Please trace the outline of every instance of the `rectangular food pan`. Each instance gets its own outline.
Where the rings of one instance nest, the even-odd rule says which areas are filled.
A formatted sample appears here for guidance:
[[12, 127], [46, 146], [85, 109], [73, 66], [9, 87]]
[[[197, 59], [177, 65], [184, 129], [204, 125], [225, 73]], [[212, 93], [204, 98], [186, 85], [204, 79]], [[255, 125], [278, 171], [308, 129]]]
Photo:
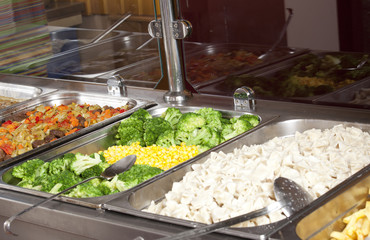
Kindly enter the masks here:
[[3, 123], [9, 120], [13, 120], [18, 118], [25, 119], [26, 112], [34, 110], [38, 106], [42, 105], [47, 106], [57, 106], [62, 104], [67, 105], [73, 103], [82, 104], [99, 105], [100, 107], [107, 106], [114, 107], [114, 108], [128, 105], [129, 110], [84, 128], [69, 135], [64, 136], [54, 141], [52, 141], [7, 160], [0, 162], [0, 167], [19, 161], [30, 156], [51, 148], [60, 144], [71, 140], [77, 137], [97, 129], [123, 118], [139, 108], [145, 108], [156, 105], [152, 102], [144, 100], [121, 97], [116, 97], [108, 95], [102, 95], [73, 92], [59, 91], [58, 92], [32, 99], [21, 104], [17, 104], [13, 108], [4, 110], [0, 115], [0, 122]]
[[[165, 195], [171, 190], [173, 183], [182, 180], [186, 173], [192, 171], [192, 164], [201, 164], [211, 157], [211, 152], [205, 152], [190, 162], [178, 168], [175, 168], [160, 175], [119, 195], [114, 199], [104, 204], [103, 208], [114, 211], [130, 214], [141, 217], [192, 228], [204, 225], [198, 222], [185, 220], [177, 218], [142, 211], [149, 206], [151, 202], [158, 202], [165, 198]], [[277, 137], [284, 137], [293, 136], [298, 132], [303, 132], [310, 129], [327, 129], [340, 124], [346, 127], [351, 126], [359, 128], [363, 131], [369, 133], [370, 131], [370, 124], [366, 124], [316, 119], [295, 119], [281, 120], [278, 118], [273, 121], [245, 135], [236, 138], [228, 144], [221, 145], [211, 150], [214, 152], [233, 153], [237, 148], [239, 149], [243, 146], [251, 146], [261, 144]], [[289, 223], [289, 218], [284, 219], [268, 224], [253, 227], [235, 228], [228, 228], [220, 231], [225, 233], [250, 239], [266, 239], [265, 237], [275, 232], [276, 230]], [[322, 199], [319, 197], [311, 203], [308, 207]], [[295, 181], [300, 184], [299, 177], [296, 177]], [[252, 198], [257, 198], [257, 196], [249, 196]]]
[[[50, 161], [67, 153], [75, 153], [90, 154], [107, 149], [111, 146], [115, 145], [116, 140], [115, 137], [118, 128], [120, 124], [120, 120], [109, 125], [69, 141], [33, 156], [27, 159], [23, 158], [24, 161], [19, 162], [18, 164], [30, 159], [38, 158], [46, 161]], [[12, 165], [0, 170], [1, 179], [0, 180], [0, 187], [11, 190], [31, 194], [38, 196], [50, 196], [49, 193], [23, 188], [16, 186], [19, 179], [14, 178], [11, 174], [12, 168], [16, 165]], [[60, 197], [58, 200], [93, 208], [100, 208], [101, 205], [115, 198], [123, 192], [105, 196], [89, 198], [82, 198]], [[167, 108], [160, 107], [148, 108], [148, 110], [152, 116], [160, 116]], [[263, 115], [258, 115], [261, 121], [259, 126], [262, 126], [276, 117], [277, 116]], [[247, 113], [234, 111], [221, 111], [225, 117], [239, 116]], [[178, 107], [183, 113], [197, 110], [200, 107]], [[186, 166], [187, 162], [196, 160], [197, 156], [175, 167], [177, 169]], [[229, 141], [222, 143], [226, 145]], [[248, 132], [241, 134], [243, 135], [248, 134]]]
[[346, 225], [343, 221], [343, 219], [364, 208], [366, 201], [369, 201], [370, 171], [370, 166], [367, 166], [339, 185], [328, 192], [310, 206], [302, 211], [296, 217], [291, 220], [290, 224], [283, 225], [281, 228], [277, 229], [276, 233], [272, 234], [272, 237], [278, 237], [286, 239], [311, 239], [313, 240], [330, 239], [330, 235], [333, 231], [342, 232]]
[[299, 56], [255, 70], [240, 74], [236, 74], [226, 77], [224, 81], [216, 82], [210, 85], [200, 87], [198, 90], [201, 93], [232, 96], [235, 90], [242, 86], [247, 86], [254, 89], [257, 98], [261, 99], [290, 101], [311, 103], [316, 99], [341, 90], [343, 88], [358, 84], [364, 79], [368, 77], [368, 75], [361, 78], [354, 82], [343, 81], [342, 76], [345, 76], [343, 72], [334, 70], [334, 67], [329, 67], [321, 72], [327, 75], [329, 79], [333, 79], [336, 81], [330, 82], [326, 80], [322, 81], [318, 77], [316, 81], [313, 75], [310, 79], [302, 78], [301, 82], [291, 77], [293, 71], [301, 70], [305, 69], [307, 64], [304, 67], [300, 64], [312, 61], [312, 69], [317, 69], [316, 73], [321, 74], [317, 63], [317, 59], [308, 60], [310, 56], [317, 56], [324, 59], [326, 55], [336, 57], [345, 56], [360, 60], [364, 55], [363, 53], [347, 52], [325, 52], [311, 51]]
[[349, 107], [370, 109], [370, 78], [365, 78], [367, 79], [362, 80], [356, 84], [345, 87], [339, 90], [332, 93], [327, 94], [314, 100], [314, 103], [326, 105], [340, 106]]
[[36, 97], [47, 94], [52, 92], [57, 91], [57, 89], [53, 89], [41, 87], [37, 87], [29, 86], [18, 84], [6, 83], [0, 82], [0, 112], [3, 111], [8, 108], [13, 107], [13, 105], [30, 99]]
[[197, 89], [207, 85], [222, 81], [226, 79], [228, 75], [235, 75], [245, 73], [268, 65], [274, 63], [300, 55], [308, 51], [305, 49], [296, 49], [284, 47], [278, 48], [262, 60], [256, 59], [270, 48], [267, 46], [244, 44], [229, 43], [227, 44], [211, 44], [207, 46], [202, 50], [186, 55], [186, 68], [187, 80], [191, 83], [193, 87]]
[[107, 73], [119, 68], [133, 64], [146, 59], [158, 59], [159, 54], [157, 42], [155, 41], [151, 41], [141, 49], [136, 49], [151, 39], [150, 34], [133, 34], [113, 39], [94, 44], [88, 44], [79, 48], [56, 55], [48, 61], [48, 76], [71, 79], [79, 78], [90, 79]]

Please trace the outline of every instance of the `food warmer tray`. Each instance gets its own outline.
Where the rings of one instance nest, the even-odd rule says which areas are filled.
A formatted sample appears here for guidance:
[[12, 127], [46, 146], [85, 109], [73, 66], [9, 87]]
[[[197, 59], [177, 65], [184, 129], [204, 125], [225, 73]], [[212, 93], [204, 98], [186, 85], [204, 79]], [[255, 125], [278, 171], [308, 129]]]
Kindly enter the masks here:
[[[92, 81], [106, 83], [107, 79], [108, 79], [114, 75], [119, 75], [124, 79], [127, 86], [133, 86], [150, 88], [154, 88], [163, 77], [161, 62], [157, 60], [150, 59], [141, 61], [129, 66], [122, 67], [99, 76]], [[206, 48], [209, 44], [194, 42], [184, 42], [184, 48], [185, 54], [191, 54], [198, 51], [201, 51]]]
[[107, 125], [123, 118], [140, 108], [147, 108], [156, 104], [150, 101], [123, 97], [116, 97], [108, 95], [103, 95], [75, 92], [59, 91], [58, 92], [32, 99], [16, 105], [12, 109], [7, 109], [0, 113], [0, 122], [4, 122], [18, 114], [24, 114], [29, 111], [40, 105], [50, 106], [63, 104], [66, 105], [73, 103], [73, 102], [81, 104], [87, 103], [88, 104], [96, 104], [102, 106], [109, 105], [107, 106], [116, 107], [127, 105], [131, 106], [131, 109], [115, 116], [97, 123], [66, 136], [60, 138], [54, 141], [45, 144], [10, 159], [0, 162], [0, 168], [9, 164], [14, 163], [31, 156], [56, 146], [62, 143], [66, 142]]
[[349, 178], [339, 185], [329, 191], [308, 207], [302, 210], [293, 217], [291, 218], [290, 222], [280, 226], [275, 233], [271, 234], [271, 239], [310, 239], [315, 240], [330, 239], [330, 233], [333, 231], [342, 231], [345, 226], [342, 221], [344, 217], [348, 216], [357, 211], [364, 208], [366, 201], [369, 201], [370, 175], [370, 164]]
[[150, 34], [138, 33], [130, 35], [111, 39], [101, 42], [84, 45], [84, 46], [60, 53], [54, 56], [47, 61], [48, 76], [50, 77], [71, 79], [75, 80], [82, 79], [91, 79], [103, 74], [107, 73], [124, 66], [129, 66], [137, 62], [148, 59], [158, 59], [159, 54], [157, 41], [151, 41], [141, 49], [137, 50], [136, 49], [151, 39]]
[[36, 87], [18, 84], [0, 82], [0, 98], [5, 101], [8, 98], [16, 99], [20, 101], [19, 102], [3, 108], [0, 108], [0, 113], [9, 109], [10, 109], [23, 102], [31, 99], [37, 97], [51, 93], [57, 91], [57, 89], [48, 88], [44, 87]]
[[[298, 56], [276, 63], [269, 65], [259, 69], [254, 69], [246, 74], [249, 76], [256, 77], [271, 78], [275, 77], [279, 73], [289, 69], [294, 66], [298, 62], [301, 57], [304, 57], [309, 54], [314, 54], [319, 56], [323, 56], [327, 54], [336, 55], [348, 54], [354, 56], [360, 57], [364, 55], [363, 53], [349, 52], [336, 52], [314, 51], [310, 51]], [[240, 87], [245, 86], [251, 87], [253, 90], [253, 86], [249, 86], [247, 82], [237, 78], [240, 74], [235, 74], [225, 77], [224, 81], [217, 81], [210, 85], [203, 85], [197, 89], [199, 93], [212, 94], [217, 95], [228, 96], [232, 96], [235, 90]], [[269, 96], [261, 94], [256, 93], [256, 98], [259, 99], [285, 101], [289, 101], [307, 103], [311, 103], [316, 102], [316, 100], [326, 96], [329, 94], [333, 94], [340, 93], [341, 89], [354, 87], [358, 84], [360, 84], [368, 78], [368, 77], [350, 84], [349, 84], [330, 93], [305, 97], [293, 97], [273, 96]], [[282, 86], [271, 86], [271, 90], [282, 88]]]
[[[351, 85], [347, 87], [342, 88], [337, 91], [327, 94], [312, 101], [317, 104], [348, 107], [362, 108], [369, 109], [370, 107], [370, 78], [367, 78], [358, 82], [357, 84]], [[366, 97], [361, 95], [356, 102], [356, 95], [365, 90], [367, 88], [367, 93]]]
[[[191, 165], [205, 162], [211, 152], [205, 152], [192, 160], [182, 165], [169, 170], [162, 174], [152, 179], [125, 192], [118, 194], [116, 198], [104, 204], [103, 208], [110, 210], [167, 223], [175, 224], [191, 228], [205, 225], [200, 223], [141, 211], [149, 205], [151, 201], [160, 201], [168, 191], [170, 191], [174, 182], [180, 181], [187, 172], [191, 171]], [[357, 123], [353, 122], [345, 122], [316, 119], [286, 119], [278, 117], [271, 122], [244, 135], [237, 137], [232, 141], [227, 144], [219, 145], [211, 151], [216, 152], [223, 151], [225, 154], [233, 152], [235, 148], [239, 148], [245, 145], [261, 144], [275, 137], [281, 137], [294, 135], [296, 131], [301, 132], [312, 128], [321, 129], [325, 129], [330, 128], [338, 124], [357, 127], [370, 134], [370, 124]], [[289, 224], [291, 219], [301, 213], [299, 211], [288, 219], [287, 218], [274, 223], [254, 227], [238, 228], [228, 228], [217, 231], [232, 235], [252, 239], [267, 239], [266, 237], [274, 233], [280, 228]], [[308, 206], [315, 205], [322, 200], [326, 195], [321, 196], [323, 197], [318, 198]], [[340, 186], [347, 183], [343, 181]]]
[[[246, 65], [242, 69], [233, 71], [228, 73], [222, 73], [214, 75], [211, 79], [200, 82], [195, 82], [188, 76], [187, 77], [188, 82], [196, 89], [218, 82], [226, 80], [228, 74], [237, 75], [249, 72], [269, 65], [278, 62], [303, 54], [309, 51], [308, 49], [293, 48], [283, 47], [279, 47], [268, 55], [268, 56], [259, 63], [251, 66]], [[205, 47], [202, 51], [198, 51], [194, 53], [186, 55], [185, 60], [187, 64], [193, 60], [201, 59], [203, 57], [215, 56], [217, 59], [217, 54], [226, 53], [230, 54], [234, 51], [243, 50], [254, 54], [258, 56], [268, 51], [269, 47], [267, 46], [247, 44], [227, 43], [229, 44], [211, 44]], [[187, 76], [189, 71], [188, 67], [186, 67]], [[200, 65], [199, 72], [203, 71]], [[197, 71], [197, 68], [194, 69]]]
[[[46, 161], [50, 161], [63, 155], [70, 152], [74, 153], [91, 154], [100, 151], [105, 150], [109, 147], [115, 145], [115, 136], [121, 120], [116, 122], [75, 139], [53, 148], [33, 156], [17, 163], [18, 164], [31, 159], [38, 158]], [[0, 180], [0, 188], [8, 189], [38, 196], [48, 197], [51, 194], [43, 192], [19, 187], [15, 185], [19, 180], [11, 176], [11, 170], [16, 165], [10, 165], [0, 170], [1, 179]], [[101, 205], [115, 198], [123, 192], [114, 194], [105, 196], [88, 198], [75, 198], [60, 196], [58, 200], [83, 206], [94, 208], [101, 208]], [[259, 114], [260, 119], [260, 123], [256, 128], [264, 125], [276, 117], [266, 114]], [[160, 107], [148, 108], [149, 113], [153, 116], [160, 116], [167, 108]], [[222, 112], [224, 117], [229, 117], [240, 116], [247, 113], [245, 112], [218, 110]], [[187, 162], [192, 162], [199, 158], [201, 154], [173, 168], [175, 169], [182, 169], [183, 167], [187, 168]], [[183, 113], [188, 112], [192, 112], [202, 107], [178, 107]], [[232, 139], [221, 144], [222, 145], [228, 144]], [[153, 182], [157, 179], [158, 175], [153, 178]], [[240, 135], [240, 137], [248, 133], [248, 131]], [[212, 151], [214, 149], [211, 149], [206, 152]], [[172, 171], [173, 170], [169, 170], [165, 172]]]

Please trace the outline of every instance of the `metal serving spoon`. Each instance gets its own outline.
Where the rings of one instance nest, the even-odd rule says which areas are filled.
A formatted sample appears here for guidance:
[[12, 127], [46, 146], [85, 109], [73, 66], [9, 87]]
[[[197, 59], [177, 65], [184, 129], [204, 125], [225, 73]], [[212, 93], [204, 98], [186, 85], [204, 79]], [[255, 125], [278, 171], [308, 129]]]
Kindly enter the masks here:
[[291, 8], [287, 8], [289, 15], [280, 33], [278, 38], [275, 42], [265, 53], [262, 54], [257, 58], [261, 60], [265, 58], [276, 48], [283, 38], [287, 30], [287, 28], [290, 22], [293, 15], [293, 10]]
[[352, 71], [357, 70], [361, 68], [367, 63], [368, 59], [369, 58], [364, 58], [358, 65], [354, 67], [343, 68], [336, 70], [340, 72], [343, 71]]
[[5, 232], [12, 235], [16, 236], [18, 235], [10, 231], [10, 225], [12, 222], [14, 220], [19, 216], [41, 205], [54, 199], [64, 193], [76, 187], [81, 184], [85, 183], [93, 179], [98, 178], [103, 178], [107, 180], [111, 180], [112, 178], [118, 174], [126, 171], [130, 169], [134, 164], [136, 160], [136, 155], [128, 155], [110, 166], [103, 171], [100, 176], [96, 176], [88, 178], [62, 191], [56, 194], [51, 196], [40, 202], [28, 208], [9, 218], [4, 222], [3, 227]]
[[235, 217], [222, 221], [201, 227], [186, 231], [182, 232], [178, 234], [163, 238], [160, 240], [167, 240], [186, 239], [203, 235], [207, 234], [211, 232], [243, 222], [249, 220], [253, 219], [260, 216], [266, 215], [277, 210], [281, 209], [287, 217], [298, 211], [309, 204], [313, 199], [303, 188], [293, 181], [289, 179], [282, 177], [278, 177], [274, 182], [274, 191], [277, 201], [263, 208]]

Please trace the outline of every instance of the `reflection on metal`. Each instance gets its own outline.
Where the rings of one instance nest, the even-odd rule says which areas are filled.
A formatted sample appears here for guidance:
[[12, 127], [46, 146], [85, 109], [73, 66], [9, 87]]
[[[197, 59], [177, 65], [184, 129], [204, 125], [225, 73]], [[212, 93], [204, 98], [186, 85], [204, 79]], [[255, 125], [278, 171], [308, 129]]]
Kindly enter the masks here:
[[179, 20], [172, 22], [173, 35], [175, 39], [183, 39], [191, 34], [192, 30], [192, 26], [190, 22], [186, 20]]
[[148, 31], [151, 37], [156, 38], [161, 38], [163, 37], [162, 26], [162, 22], [159, 20], [154, 20], [150, 22], [148, 27]]
[[108, 95], [126, 97], [127, 95], [127, 89], [124, 83], [124, 79], [119, 75], [115, 75], [111, 77], [107, 80]]
[[244, 86], [243, 87], [237, 88], [234, 93], [233, 95], [234, 103], [235, 110], [250, 110], [254, 111], [256, 103], [255, 102], [255, 95], [254, 91], [251, 88]]
[[[190, 32], [190, 24], [186, 21], [181, 20], [182, 24], [178, 24], [180, 21], [175, 20], [174, 5], [174, 0], [160, 0], [160, 6], [162, 21], [162, 28], [164, 47], [167, 65], [168, 78], [169, 84], [169, 91], [163, 97], [165, 102], [173, 104], [180, 104], [186, 100], [191, 97], [191, 93], [185, 90], [184, 85], [185, 75], [185, 71], [183, 54], [180, 40], [177, 40], [174, 35], [174, 23], [177, 23], [177, 26], [181, 26], [175, 29], [181, 28], [186, 30], [181, 33], [181, 34], [185, 36]], [[177, 32], [179, 37], [180, 36], [180, 32]]]

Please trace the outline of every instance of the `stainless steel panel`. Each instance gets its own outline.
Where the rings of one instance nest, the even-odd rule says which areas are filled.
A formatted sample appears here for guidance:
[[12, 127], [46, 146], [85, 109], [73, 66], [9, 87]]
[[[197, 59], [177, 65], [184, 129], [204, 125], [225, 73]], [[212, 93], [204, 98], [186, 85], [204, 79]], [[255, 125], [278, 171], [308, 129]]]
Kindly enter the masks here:
[[32, 99], [21, 104], [14, 105], [12, 109], [7, 109], [0, 113], [0, 122], [3, 122], [19, 114], [23, 114], [31, 110], [40, 105], [50, 106], [63, 104], [66, 105], [73, 103], [73, 102], [81, 104], [87, 103], [88, 104], [97, 104], [104, 107], [106, 105], [114, 107], [128, 105], [132, 108], [127, 111], [95, 124], [71, 134], [58, 139], [52, 142], [39, 146], [39, 147], [0, 163], [0, 167], [4, 166], [10, 163], [13, 163], [30, 156], [51, 148], [65, 142], [70, 141], [75, 138], [82, 135], [107, 125], [125, 117], [139, 108], [145, 108], [156, 105], [152, 102], [144, 100], [121, 97], [116, 97], [105, 95], [60, 91], [58, 92]]
[[[47, 94], [53, 92], [57, 91], [57, 89], [53, 89], [41, 87], [36, 87], [17, 84], [7, 83], [0, 82], [0, 99], [1, 97], [8, 98], [13, 98], [17, 100], [19, 101], [17, 102], [22, 102], [38, 96]], [[5, 108], [0, 108], [0, 112], [5, 110], [11, 107], [13, 107], [13, 105], [12, 105]]]
[[[209, 73], [212, 77], [209, 79], [204, 79], [199, 82], [194, 81], [189, 75], [190, 71], [199, 71], [199, 73], [205, 72], [203, 71], [202, 66], [196, 67], [191, 70], [189, 68], [189, 62], [198, 60], [204, 57], [214, 56], [216, 59], [223, 60], [216, 55], [221, 54], [226, 54], [231, 55], [236, 54], [232, 52], [241, 50], [249, 52], [254, 54], [258, 56], [266, 52], [269, 48], [269, 46], [254, 45], [246, 44], [234, 44], [230, 43], [228, 44], [214, 44], [207, 46], [202, 50], [186, 56], [186, 61], [188, 64], [186, 71], [187, 73], [187, 80], [191, 83], [193, 87], [197, 89], [220, 81], [226, 80], [228, 75], [236, 75], [249, 72], [269, 65], [278, 62], [300, 55], [308, 51], [309, 50], [304, 49], [284, 48], [278, 48], [262, 61], [259, 63], [252, 65], [244, 65], [241, 67], [234, 69], [227, 68], [227, 63], [221, 64], [219, 62], [220, 66], [216, 69]], [[238, 66], [232, 66], [234, 68]]]
[[[115, 145], [115, 136], [117, 133], [117, 128], [119, 127], [120, 121], [116, 122], [102, 128], [94, 131], [86, 135], [81, 136], [64, 144], [38, 154], [31, 157], [38, 158], [46, 161], [50, 161], [65, 154], [70, 152], [75, 153], [79, 152], [83, 154], [89, 154], [100, 151], [105, 150], [109, 147]], [[0, 170], [1, 179], [0, 182], [0, 187], [3, 188], [40, 196], [49, 196], [51, 194], [34, 190], [19, 187], [14, 185], [18, 180], [11, 176], [11, 171], [14, 166], [12, 165]], [[60, 197], [59, 200], [76, 204], [89, 207], [98, 208], [103, 204], [115, 198], [124, 192], [122, 192], [106, 196], [90, 198], [80, 198]], [[149, 108], [148, 111], [154, 116], [159, 116], [168, 108], [160, 107]], [[231, 117], [238, 116], [248, 113], [241, 112], [220, 110], [225, 117]], [[271, 120], [275, 118], [275, 116], [265, 115], [258, 115], [261, 121], [260, 125], [262, 126]], [[191, 112], [201, 108], [200, 107], [177, 107], [184, 113]], [[196, 160], [197, 156], [173, 168], [176, 169], [186, 166], [190, 162]], [[22, 159], [25, 161], [32, 158]], [[17, 163], [20, 164], [24, 161]], [[167, 171], [173, 171], [171, 169]], [[240, 136], [247, 134], [245, 133]]]
[[[183, 226], [194, 227], [201, 225], [200, 223], [144, 212], [142, 210], [149, 206], [151, 201], [158, 201], [164, 198], [165, 194], [170, 191], [174, 182], [180, 181], [187, 172], [191, 171], [191, 165], [195, 163], [199, 164], [205, 162], [209, 156], [209, 152], [205, 152], [187, 163], [172, 169], [152, 179], [145, 183], [123, 193], [111, 201], [104, 204], [103, 208], [119, 212], [130, 214], [141, 217]], [[294, 135], [296, 131], [302, 132], [306, 130], [314, 128], [319, 129], [325, 129], [330, 128], [338, 124], [342, 124], [346, 126], [354, 126], [359, 128], [366, 132], [370, 132], [370, 124], [363, 124], [352, 122], [345, 122], [328, 120], [314, 119], [300, 119], [280, 120], [277, 118], [276, 120], [239, 137], [228, 143], [217, 146], [212, 151], [221, 151], [225, 153], [231, 153], [235, 148], [239, 148], [244, 145], [261, 144], [275, 137], [281, 137]], [[285, 219], [271, 224], [256, 227], [242, 228], [229, 228], [221, 231], [228, 234], [256, 239], [261, 239], [275, 232], [276, 230], [289, 223], [289, 219]], [[309, 205], [321, 200], [319, 198]]]

